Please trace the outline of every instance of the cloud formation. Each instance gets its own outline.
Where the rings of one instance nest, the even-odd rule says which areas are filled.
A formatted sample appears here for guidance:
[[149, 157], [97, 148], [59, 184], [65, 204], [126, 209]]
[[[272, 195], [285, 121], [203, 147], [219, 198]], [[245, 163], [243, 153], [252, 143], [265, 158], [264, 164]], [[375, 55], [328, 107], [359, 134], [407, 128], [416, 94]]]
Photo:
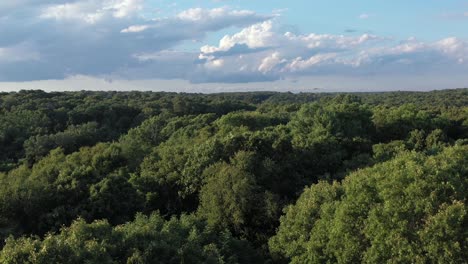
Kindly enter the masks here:
[[[186, 9], [168, 17], [160, 17], [149, 12], [144, 0], [19, 0], [0, 2], [0, 81], [24, 81], [54, 79], [61, 79], [77, 75], [135, 80], [142, 79], [178, 79], [196, 83], [235, 83], [258, 82], [335, 75], [356, 77], [383, 74], [390, 75], [423, 74], [451, 72], [460, 73], [468, 71], [468, 42], [454, 37], [426, 43], [413, 38], [401, 41], [372, 34], [357, 35], [353, 30], [342, 35], [287, 32], [277, 17], [282, 13], [274, 10], [270, 15], [262, 15], [250, 10], [241, 10], [225, 7], [208, 9], [198, 8]], [[206, 44], [207, 35], [227, 29], [235, 33], [223, 36], [217, 44]], [[199, 50], [183, 48], [188, 42], [199, 46]], [[364, 14], [359, 17], [364, 19], [372, 16]]]
[[[276, 30], [273, 20], [269, 20], [246, 28], [231, 36], [226, 36], [221, 39], [218, 46], [205, 46], [201, 47], [199, 58], [205, 61], [205, 75], [228, 76], [241, 73], [249, 75], [252, 79], [254, 74], [259, 79], [280, 79], [290, 77], [339, 74], [346, 75], [387, 74], [410, 74], [434, 71], [446, 72], [455, 70], [459, 72], [468, 69], [468, 42], [455, 38], [448, 38], [431, 43], [420, 42], [413, 38], [398, 42], [392, 39], [368, 34], [353, 36], [318, 34], [299, 35], [288, 32], [283, 33]], [[230, 51], [237, 47], [242, 47], [246, 52], [241, 54]], [[217, 63], [218, 67], [212, 67], [212, 63], [223, 60], [223, 64]], [[207, 77], [204, 81], [209, 82], [211, 78]], [[228, 53], [232, 56], [224, 56]]]
[[[0, 4], [0, 13], [8, 9], [11, 15], [0, 17], [0, 32], [0, 81], [22, 81], [48, 79], [61, 79], [67, 76], [79, 74], [97, 76], [127, 72], [127, 77], [133, 78], [128, 73], [132, 71], [138, 71], [143, 67], [148, 66], [148, 75], [153, 68], [139, 58], [143, 55], [171, 49], [186, 41], [202, 41], [207, 33], [234, 27], [243, 27], [272, 18], [250, 11], [225, 8], [205, 9], [188, 9], [172, 17], [154, 18], [149, 19], [140, 15], [144, 8], [144, 0], [115, 0], [45, 1], [22, 0], [14, 4]], [[22, 10], [22, 14], [13, 14], [13, 10]], [[172, 74], [160, 78], [171, 78]], [[155, 74], [156, 78], [161, 74]]]
[[47, 19], [53, 19], [57, 21], [71, 21], [76, 20], [91, 24], [97, 23], [104, 19], [115, 18], [125, 18], [133, 16], [139, 11], [143, 9], [143, 0], [106, 0], [102, 1], [94, 0], [85, 0], [83, 1], [69, 2], [61, 4], [51, 5], [41, 10], [40, 18]]

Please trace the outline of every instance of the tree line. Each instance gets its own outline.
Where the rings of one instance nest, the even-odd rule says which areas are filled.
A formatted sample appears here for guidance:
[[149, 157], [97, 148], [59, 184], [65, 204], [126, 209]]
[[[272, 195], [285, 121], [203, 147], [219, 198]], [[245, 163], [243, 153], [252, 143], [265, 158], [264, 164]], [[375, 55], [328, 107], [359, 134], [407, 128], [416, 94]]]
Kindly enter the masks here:
[[398, 263], [463, 263], [468, 257], [468, 241], [466, 199], [468, 184], [468, 88], [421, 93], [407, 93], [301, 94], [266, 92], [214, 94], [210, 95], [145, 92], [76, 92], [48, 93], [41, 91], [25, 91], [0, 94], [0, 263], [359, 263], [393, 262]]

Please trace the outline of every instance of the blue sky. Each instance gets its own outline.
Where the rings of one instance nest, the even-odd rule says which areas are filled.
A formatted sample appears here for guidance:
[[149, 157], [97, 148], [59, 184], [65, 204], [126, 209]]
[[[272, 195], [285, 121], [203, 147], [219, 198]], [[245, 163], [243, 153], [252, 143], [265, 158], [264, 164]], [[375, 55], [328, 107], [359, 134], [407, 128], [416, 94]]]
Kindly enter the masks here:
[[249, 90], [312, 91], [427, 90], [435, 89], [468, 87], [468, 0], [419, 0], [405, 1], [363, 0], [359, 1], [245, 0], [170, 1], [162, 0], [17, 0], [0, 2], [0, 90], [12, 90], [38, 88], [48, 90], [100, 89], [113, 90], [156, 90], [206, 92]]
[[[455, 0], [391, 0], [360, 0], [354, 1], [332, 0], [323, 1], [309, 0], [296, 0], [288, 1], [280, 0], [260, 1], [237, 0], [239, 1], [179, 1], [176, 8], [166, 8], [170, 13], [196, 6], [198, 7], [211, 8], [218, 7], [224, 4], [243, 9], [248, 9], [267, 14], [275, 10], [285, 10], [282, 14], [282, 22], [296, 27], [304, 33], [308, 32], [338, 34], [346, 33], [346, 30], [353, 29], [362, 32], [368, 31], [378, 34], [403, 38], [414, 36], [427, 40], [434, 40], [451, 36], [468, 37], [468, 20], [460, 21], [461, 17], [468, 11], [468, 1]], [[155, 1], [154, 3], [165, 6], [171, 6], [172, 1]], [[362, 19], [366, 14], [368, 19]]]

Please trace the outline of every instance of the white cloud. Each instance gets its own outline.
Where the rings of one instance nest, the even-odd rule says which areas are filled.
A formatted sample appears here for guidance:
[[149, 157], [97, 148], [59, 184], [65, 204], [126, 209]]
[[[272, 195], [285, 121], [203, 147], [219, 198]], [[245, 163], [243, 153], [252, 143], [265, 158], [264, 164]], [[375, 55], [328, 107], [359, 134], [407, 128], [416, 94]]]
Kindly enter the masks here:
[[413, 38], [397, 43], [393, 39], [367, 34], [353, 36], [322, 34], [294, 34], [290, 32], [282, 33], [275, 25], [274, 21], [270, 20], [243, 29], [236, 34], [223, 36], [217, 46], [202, 46], [200, 50], [199, 59], [207, 65], [223, 57], [224, 64], [216, 69], [209, 67], [203, 68], [203, 82], [219, 81], [220, 76], [224, 76], [229, 82], [235, 75], [239, 82], [256, 80], [265, 80], [291, 78], [298, 76], [305, 76], [327, 74], [362, 75], [371, 74], [413, 74], [417, 72], [431, 72], [436, 71], [445, 72], [454, 70], [459, 72], [468, 69], [468, 42], [455, 38], [449, 38], [431, 43], [422, 42]]
[[259, 67], [258, 66], [258, 71], [264, 74], [265, 74], [272, 71], [273, 69], [283, 63], [287, 62], [287, 60], [283, 59], [280, 54], [279, 52], [273, 52], [273, 53], [263, 59]]
[[307, 70], [315, 66], [325, 63], [333, 63], [333, 59], [337, 58], [337, 53], [325, 53], [323, 54], [319, 54], [312, 56], [309, 58], [305, 60], [301, 57], [296, 58], [291, 61], [288, 65], [286, 65], [285, 69], [291, 72], [299, 72], [305, 70]]
[[226, 27], [237, 26], [241, 27], [253, 24], [269, 19], [272, 16], [267, 16], [259, 15], [254, 12], [245, 10], [232, 10], [228, 8], [220, 8], [208, 9], [196, 8], [194, 9], [189, 9], [181, 12], [174, 17], [161, 19], [153, 19], [152, 21], [148, 21], [144, 24], [129, 26], [120, 31], [123, 33], [134, 33], [151, 30], [159, 34], [167, 27], [172, 29], [167, 31], [172, 35], [176, 32], [186, 32], [183, 34], [191, 34], [192, 31], [196, 33], [200, 31], [206, 32], [213, 31], [217, 31]]
[[88, 23], [93, 24], [99, 21], [104, 15], [103, 10], [98, 8], [96, 2], [92, 1], [87, 2], [67, 3], [59, 5], [50, 6], [44, 9], [41, 14], [40, 17], [44, 19], [67, 20], [82, 20]]
[[454, 37], [450, 37], [439, 41], [434, 44], [434, 48], [438, 49], [439, 50], [443, 53], [455, 59], [460, 63], [462, 63], [468, 61], [468, 43], [459, 39]]
[[361, 19], [366, 20], [364, 19], [369, 19], [373, 17], [375, 17], [375, 15], [373, 14], [363, 13], [359, 15], [358, 18]]
[[369, 15], [367, 14], [363, 14], [359, 15], [359, 18], [362, 19], [368, 19], [369, 17]]
[[282, 8], [278, 9], [273, 9], [272, 12], [275, 16], [280, 16], [289, 11], [289, 9], [287, 8]]
[[143, 9], [143, 0], [114, 0], [109, 2], [108, 2], [106, 6], [105, 5], [104, 10], [111, 10], [113, 14], [114, 17], [118, 18], [122, 18], [127, 17]]
[[252, 48], [264, 47], [274, 42], [273, 38], [274, 34], [272, 31], [273, 26], [273, 22], [269, 20], [262, 23], [256, 24], [249, 27], [245, 28], [241, 31], [231, 36], [227, 35], [222, 38], [219, 42], [219, 46], [217, 47], [208, 45], [201, 47], [201, 52], [205, 54], [209, 54], [221, 51], [226, 51], [233, 47], [237, 44], [244, 44]]
[[207, 64], [222, 57], [225, 62], [223, 67], [219, 67], [213, 72], [204, 72], [205, 81], [210, 81], [210, 76], [215, 76], [214, 80], [219, 81], [219, 76], [225, 76], [229, 79], [240, 74], [249, 77], [245, 79], [240, 77], [239, 81], [249, 81], [258, 76], [259, 80], [279, 79], [296, 74], [307, 74], [318, 69], [322, 66], [331, 66], [344, 63], [344, 56], [350, 56], [355, 50], [368, 48], [373, 43], [385, 41], [385, 39], [369, 34], [365, 34], [356, 37], [340, 35], [320, 34], [294, 34], [290, 32], [283, 33], [275, 24], [273, 19], [244, 28], [236, 34], [224, 36], [219, 42], [218, 46], [201, 46], [199, 58]]
[[0, 1], [0, 11], [15, 9], [24, 8], [27, 6], [31, 6], [35, 7], [40, 6], [50, 5], [73, 2], [78, 1], [78, 0], [73, 1], [67, 0], [12, 0], [8, 1], [6, 0], [4, 1]]
[[83, 1], [69, 2], [67, 3], [47, 6], [42, 11], [40, 17], [44, 19], [67, 20], [81, 20], [87, 23], [92, 24], [96, 23], [105, 18], [111, 16], [115, 18], [123, 18], [131, 16], [143, 8], [143, 0], [85, 0]]
[[144, 31], [151, 27], [148, 25], [133, 25], [121, 30], [121, 33], [135, 33]]
[[180, 20], [187, 21], [201, 21], [205, 20], [214, 19], [225, 18], [226, 16], [233, 17], [243, 17], [256, 15], [255, 12], [248, 10], [230, 10], [227, 8], [201, 9], [203, 8], [193, 8], [180, 12], [177, 16]]
[[223, 59], [215, 59], [210, 61], [209, 61], [204, 65], [206, 68], [213, 69], [219, 68], [224, 66], [225, 62]]
[[[170, 66], [164, 66], [160, 63], [172, 63], [168, 60], [160, 61], [142, 58], [146, 55], [172, 49], [185, 41], [202, 41], [207, 33], [234, 27], [245, 27], [271, 18], [271, 16], [260, 15], [250, 11], [225, 8], [188, 10], [171, 17], [152, 19], [141, 15], [144, 5], [144, 0], [46, 0], [39, 2], [32, 0], [23, 0], [15, 5], [8, 5], [8, 8], [16, 8], [22, 10], [22, 16], [3, 16], [0, 25], [0, 47], [2, 47], [2, 64], [0, 64], [0, 81], [22, 81], [55, 78], [59, 79], [72, 74], [80, 74], [97, 76], [118, 73], [129, 78], [139, 78], [146, 74], [170, 78], [188, 75], [182, 72], [193, 66], [197, 54], [190, 54], [191, 61], [183, 60], [185, 66], [176, 61]], [[12, 52], [9, 47], [18, 45], [22, 43], [30, 43], [30, 48], [34, 53], [25, 53], [21, 56]], [[202, 14], [195, 20], [187, 20], [189, 15]], [[165, 70], [155, 69], [157, 65]]]
[[[277, 16], [280, 12], [275, 11], [270, 15], [262, 15], [249, 10], [236, 10], [228, 7], [210, 9], [194, 8], [181, 11], [170, 17], [145, 18], [150, 12], [145, 12], [145, 0], [18, 0], [11, 4], [0, 3], [0, 13], [6, 10], [22, 10], [22, 16], [1, 16], [0, 33], [0, 81], [21, 81], [51, 79], [62, 79], [68, 76], [80, 75], [130, 79], [178, 79], [196, 83], [238, 83], [257, 82], [314, 77], [329, 75], [358, 76], [405, 74], [455, 74], [468, 72], [468, 42], [458, 38], [447, 38], [432, 42], [425, 42], [412, 38], [399, 42], [390, 38], [370, 34], [354, 35], [302, 33], [287, 32]], [[219, 42], [213, 45], [205, 42], [207, 34], [228, 29], [238, 28], [235, 32], [219, 38]], [[182, 49], [180, 44], [191, 43]], [[193, 49], [194, 45], [199, 45], [199, 50]]]

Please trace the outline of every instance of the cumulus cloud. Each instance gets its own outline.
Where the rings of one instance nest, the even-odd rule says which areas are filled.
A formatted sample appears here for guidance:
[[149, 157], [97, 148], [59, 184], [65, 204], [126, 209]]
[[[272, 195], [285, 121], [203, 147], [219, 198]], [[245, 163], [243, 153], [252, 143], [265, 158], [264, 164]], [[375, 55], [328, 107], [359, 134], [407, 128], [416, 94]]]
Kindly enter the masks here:
[[[294, 34], [290, 32], [281, 32], [272, 19], [243, 29], [236, 34], [224, 36], [217, 46], [203, 46], [200, 50], [199, 58], [202, 62], [197, 69], [202, 71], [206, 81], [210, 81], [210, 76], [216, 77], [212, 81], [219, 81], [220, 77], [243, 74], [249, 76], [248, 81], [253, 79], [262, 80], [275, 80], [308, 76], [337, 74], [346, 75], [393, 74], [410, 74], [436, 71], [441, 72], [456, 71], [461, 72], [468, 69], [468, 42], [455, 38], [448, 38], [429, 43], [419, 41], [414, 38], [399, 42], [392, 39], [369, 34], [363, 34], [359, 36], [353, 36], [322, 34]], [[224, 64], [214, 69], [206, 66], [222, 57]], [[245, 52], [233, 52], [241, 50]]]
[[[271, 18], [272, 16], [259, 15], [254, 12], [227, 8], [203, 9], [188, 9], [172, 17], [158, 18], [145, 18], [142, 14], [146, 3], [142, 0], [68, 0], [46, 1], [23, 0], [10, 4], [0, 4], [0, 13], [4, 10], [22, 10], [18, 14], [1, 17], [0, 30], [0, 49], [2, 53], [0, 60], [0, 81], [20, 81], [50, 79], [61, 79], [70, 75], [81, 74], [95, 76], [110, 75], [126, 72], [143, 72], [142, 67], [148, 67], [147, 74], [151, 74], [150, 69], [155, 70], [152, 65], [161, 65], [156, 62], [141, 61], [136, 55], [149, 54], [171, 49], [186, 41], [203, 40], [207, 33], [233, 27], [245, 27]], [[25, 54], [20, 57], [13, 47], [20, 45]], [[127, 78], [132, 78], [131, 74], [125, 74]], [[28, 43], [27, 51], [23, 43]], [[168, 78], [177, 74], [168, 74]]]
[[[195, 8], [180, 11], [169, 17], [148, 17], [144, 0], [20, 0], [16, 1], [1, 1], [0, 6], [0, 15], [9, 12], [15, 15], [0, 16], [0, 81], [20, 81], [54, 79], [61, 79], [77, 75], [134, 80], [143, 79], [178, 79], [196, 83], [234, 83], [257, 82], [335, 75], [356, 77], [383, 74], [446, 73], [451, 72], [462, 73], [468, 71], [468, 41], [451, 37], [432, 42], [425, 42], [412, 38], [401, 41], [371, 34], [356, 35], [355, 31], [344, 35], [304, 33], [286, 29], [277, 18], [279, 11], [273, 11], [271, 15], [262, 15], [250, 10], [238, 10], [226, 7], [209, 9]], [[217, 44], [205, 43], [208, 34], [230, 28], [238, 28], [232, 33], [221, 37]], [[189, 41], [199, 43], [199, 49], [185, 49], [180, 46]]]
[[264, 57], [262, 61], [258, 68], [258, 71], [264, 74], [269, 73], [267, 72], [272, 72], [274, 69], [282, 64], [287, 62], [287, 60], [282, 58], [281, 54], [278, 52], [274, 52], [268, 56]]
[[465, 63], [468, 59], [468, 43], [454, 37], [450, 37], [452, 38], [447, 38], [437, 42], [434, 44], [435, 48], [439, 50], [444, 54], [456, 60], [460, 63]]
[[[216, 76], [215, 80], [219, 82], [220, 76], [225, 76], [230, 79], [230, 75], [240, 75], [249, 76], [248, 80], [255, 79], [255, 75], [260, 80], [276, 80], [300, 73], [307, 73], [325, 65], [337, 65], [342, 56], [349, 56], [358, 48], [364, 49], [385, 39], [373, 35], [365, 34], [355, 37], [340, 35], [318, 34], [296, 34], [289, 32], [282, 32], [272, 19], [245, 28], [236, 34], [224, 36], [217, 46], [201, 46], [199, 58], [203, 62], [198, 66], [198, 70], [203, 72], [205, 76]], [[203, 67], [223, 57], [224, 65], [214, 70], [210, 67]], [[205, 81], [209, 81], [210, 77], [205, 77]]]
[[274, 39], [275, 35], [272, 30], [273, 26], [273, 22], [269, 20], [262, 23], [256, 24], [249, 27], [245, 28], [241, 31], [231, 36], [229, 35], [224, 36], [220, 41], [218, 46], [208, 46], [208, 45], [201, 47], [202, 54], [212, 54], [216, 52], [229, 50], [237, 45], [244, 45], [250, 48], [255, 48], [264, 47], [273, 43], [278, 42]]

